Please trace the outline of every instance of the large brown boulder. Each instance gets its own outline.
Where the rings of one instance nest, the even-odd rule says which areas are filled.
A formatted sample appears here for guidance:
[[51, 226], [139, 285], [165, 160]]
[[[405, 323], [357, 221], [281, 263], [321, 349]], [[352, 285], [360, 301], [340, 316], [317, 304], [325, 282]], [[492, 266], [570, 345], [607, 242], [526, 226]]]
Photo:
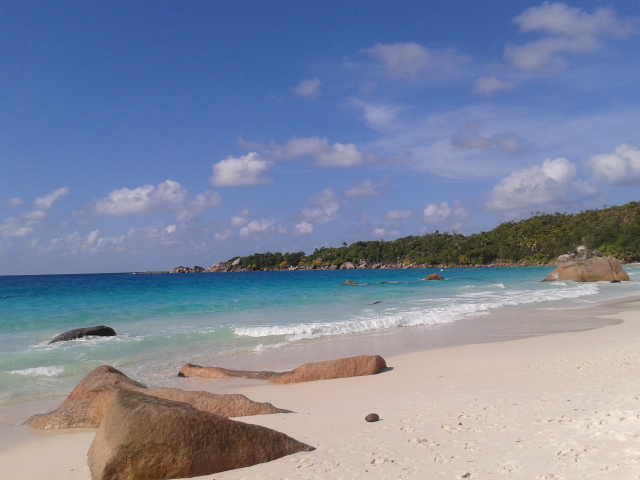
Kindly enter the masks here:
[[562, 261], [558, 262], [557, 268], [548, 275], [544, 281], [557, 281], [570, 280], [578, 282], [588, 282], [607, 281], [611, 282], [624, 281], [629, 281], [629, 277], [626, 271], [624, 270], [620, 261], [612, 257], [603, 258], [601, 257], [583, 258], [578, 260], [568, 261], [563, 256]]
[[195, 477], [267, 462], [294, 453], [313, 450], [313, 448], [282, 433], [257, 425], [250, 425], [197, 409], [187, 404], [153, 397], [134, 390], [122, 390], [117, 392], [95, 436], [88, 453], [88, 464], [93, 480], [154, 480]]
[[251, 371], [233, 370], [217, 367], [204, 367], [186, 363], [181, 369], [178, 375], [184, 377], [223, 378], [236, 377], [266, 380], [278, 384], [283, 384], [332, 379], [370, 375], [380, 373], [386, 366], [385, 360], [380, 356], [361, 355], [354, 357], [343, 358], [320, 362], [303, 364], [293, 370], [284, 372], [262, 371]]
[[240, 394], [215, 394], [197, 391], [186, 391], [170, 388], [149, 388], [131, 379], [115, 368], [105, 365], [96, 368], [80, 381], [63, 403], [54, 411], [48, 413], [33, 415], [24, 423], [36, 429], [98, 428], [117, 391], [134, 390], [150, 396], [187, 403], [201, 410], [228, 417], [290, 412], [275, 407], [269, 403], [261, 403], [255, 402]]

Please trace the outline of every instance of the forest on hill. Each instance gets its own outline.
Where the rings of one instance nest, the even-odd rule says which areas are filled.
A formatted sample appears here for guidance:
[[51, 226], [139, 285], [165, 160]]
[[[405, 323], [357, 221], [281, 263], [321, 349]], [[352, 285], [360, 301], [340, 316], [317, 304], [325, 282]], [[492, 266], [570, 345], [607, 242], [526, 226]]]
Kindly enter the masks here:
[[359, 241], [348, 245], [344, 242], [341, 247], [319, 248], [307, 256], [304, 252], [260, 253], [242, 257], [234, 257], [225, 263], [241, 270], [272, 270], [298, 268], [314, 269], [318, 268], [336, 268], [348, 262], [370, 268], [381, 265], [412, 266], [462, 266], [485, 265], [538, 265], [553, 262], [558, 256], [572, 251], [580, 245], [599, 251], [602, 256], [613, 256], [624, 262], [640, 262], [640, 202], [631, 202], [623, 205], [571, 214], [563, 213], [547, 214], [536, 212], [530, 218], [516, 222], [506, 222], [489, 231], [466, 236], [461, 234], [437, 231], [420, 236], [409, 236], [390, 241]]

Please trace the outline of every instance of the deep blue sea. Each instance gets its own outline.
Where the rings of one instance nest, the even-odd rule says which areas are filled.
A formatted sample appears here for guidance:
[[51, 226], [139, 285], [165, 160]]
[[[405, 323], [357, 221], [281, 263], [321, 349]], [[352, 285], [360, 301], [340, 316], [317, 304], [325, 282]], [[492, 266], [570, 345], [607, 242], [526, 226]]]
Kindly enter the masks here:
[[[487, 341], [595, 327], [600, 324], [586, 319], [595, 306], [640, 295], [640, 266], [626, 267], [633, 281], [618, 284], [558, 282], [541, 282], [551, 267], [449, 269], [444, 271], [416, 269], [396, 270], [303, 271], [157, 275], [113, 274], [0, 277], [0, 407], [65, 396], [85, 374], [101, 364], [113, 365], [138, 381], [155, 386], [172, 383], [182, 363], [257, 369], [292, 368], [303, 362], [361, 353], [388, 354], [455, 344]], [[95, 325], [107, 325], [119, 332], [117, 336], [48, 344], [50, 339], [63, 331]], [[446, 278], [442, 281], [424, 281], [426, 275], [438, 272]], [[344, 285], [346, 279], [359, 284], [355, 286]]]

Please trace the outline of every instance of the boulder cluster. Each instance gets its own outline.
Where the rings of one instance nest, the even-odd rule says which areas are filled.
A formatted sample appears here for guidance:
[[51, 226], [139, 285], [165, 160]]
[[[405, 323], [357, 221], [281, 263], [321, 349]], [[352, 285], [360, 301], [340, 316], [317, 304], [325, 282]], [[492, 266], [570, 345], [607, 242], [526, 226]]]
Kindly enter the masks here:
[[[108, 365], [102, 365], [85, 376], [56, 410], [31, 416], [24, 424], [37, 429], [98, 428], [88, 453], [87, 461], [93, 480], [154, 480], [195, 477], [250, 466], [314, 448], [282, 433], [262, 426], [243, 423], [229, 418], [265, 414], [293, 413], [267, 403], [255, 402], [241, 394], [218, 394], [161, 387], [150, 388], [130, 378], [120, 371]], [[287, 372], [247, 372], [186, 364], [179, 375], [215, 378], [234, 376], [266, 379], [276, 383], [290, 383], [375, 374], [387, 367], [382, 356], [363, 356], [305, 364]], [[369, 416], [367, 421], [375, 421]]]
[[556, 262], [557, 268], [546, 277], [543, 281], [559, 281], [570, 280], [578, 282], [592, 282], [603, 281], [614, 282], [629, 281], [629, 277], [627, 273], [623, 268], [621, 262], [615, 258], [610, 256], [605, 258], [601, 257], [599, 250], [589, 251], [585, 246], [580, 246], [573, 252], [559, 256]]

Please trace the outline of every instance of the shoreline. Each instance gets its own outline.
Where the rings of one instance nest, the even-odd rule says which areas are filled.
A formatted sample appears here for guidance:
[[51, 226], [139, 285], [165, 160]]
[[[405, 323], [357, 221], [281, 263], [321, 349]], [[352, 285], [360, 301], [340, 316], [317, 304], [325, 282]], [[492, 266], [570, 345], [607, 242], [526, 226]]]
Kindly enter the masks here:
[[[201, 477], [210, 480], [278, 478], [482, 478], [489, 474], [502, 478], [634, 478], [640, 475], [640, 444], [640, 389], [636, 388], [640, 365], [640, 303], [637, 298], [580, 310], [578, 316], [598, 315], [608, 326], [585, 330], [392, 354], [385, 357], [392, 370], [373, 376], [287, 385], [273, 385], [262, 382], [193, 379], [180, 384], [184, 390], [205, 390], [217, 393], [241, 393], [256, 401], [266, 401], [298, 413], [240, 418], [242, 422], [266, 425], [318, 448], [314, 452], [302, 453], [253, 467]], [[17, 426], [18, 443], [0, 450], [0, 470], [14, 472], [12, 479], [90, 479], [85, 457], [95, 431], [40, 432]], [[364, 420], [365, 414], [377, 412], [383, 420], [368, 425]]]

